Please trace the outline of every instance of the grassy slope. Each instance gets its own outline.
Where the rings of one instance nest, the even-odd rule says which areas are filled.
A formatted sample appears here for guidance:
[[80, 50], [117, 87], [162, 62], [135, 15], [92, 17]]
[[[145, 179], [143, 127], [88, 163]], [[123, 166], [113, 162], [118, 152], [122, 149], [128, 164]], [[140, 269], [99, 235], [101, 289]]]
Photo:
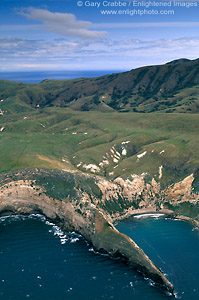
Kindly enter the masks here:
[[38, 106], [43, 107], [51, 106], [66, 107], [76, 110], [85, 111], [90, 111], [92, 110], [106, 112], [116, 111], [125, 112], [130, 111], [142, 113], [160, 112], [169, 113], [199, 113], [199, 100], [198, 96], [199, 86], [199, 60], [178, 60], [168, 64], [144, 67], [135, 69], [128, 72], [119, 73], [93, 78], [82, 78], [70, 80], [45, 80], [38, 84], [27, 84], [5, 81], [0, 81], [0, 98], [11, 100], [10, 103], [9, 111], [19, 110], [22, 111], [26, 110], [28, 104], [33, 108]]
[[[185, 114], [170, 112], [175, 111], [182, 112], [183, 104], [171, 109], [169, 114], [165, 109], [161, 110], [168, 113], [153, 112], [148, 114], [131, 112], [122, 113], [114, 112], [103, 113], [98, 111], [76, 111], [69, 108], [56, 107], [36, 108], [28, 102], [32, 96], [26, 100], [27, 92], [23, 91], [28, 87], [18, 83], [1, 82], [0, 89], [0, 112], [3, 111], [3, 115], [0, 114], [0, 173], [36, 167], [54, 169], [71, 169], [89, 172], [82, 167], [85, 164], [94, 164], [98, 166], [105, 156], [109, 161], [109, 165], [105, 165], [97, 174], [113, 180], [117, 175], [125, 178], [133, 174], [139, 174], [146, 172], [158, 180], [159, 174], [159, 167], [163, 165], [163, 175], [159, 182], [163, 185], [179, 181], [192, 172], [197, 174], [194, 184], [198, 189], [199, 175], [199, 139], [198, 135], [199, 121], [198, 114], [189, 114], [189, 106], [184, 109]], [[81, 177], [66, 174], [70, 180], [65, 180], [64, 176], [59, 177], [59, 173], [52, 170], [47, 190], [50, 190], [50, 195], [58, 199], [62, 199], [66, 192], [73, 193], [74, 185], [84, 189], [88, 188], [91, 194], [97, 194], [96, 185], [90, 180], [81, 182]], [[193, 217], [198, 217], [198, 204], [184, 203], [174, 208], [178, 213]], [[180, 101], [186, 105], [193, 93], [196, 99], [198, 94], [197, 87], [178, 91]], [[28, 85], [29, 89], [33, 91], [34, 99], [40, 99], [44, 97], [43, 90], [37, 85]], [[111, 150], [112, 146], [121, 156], [117, 164], [111, 158]], [[120, 211], [118, 204], [110, 201], [106, 205], [106, 209], [111, 211], [115, 209]], [[140, 159], [136, 156], [146, 151], [146, 155]], [[191, 112], [197, 113], [197, 103], [194, 99], [196, 110]], [[121, 155], [124, 148], [128, 155]], [[44, 185], [42, 175], [39, 184]], [[121, 143], [129, 141], [126, 145]], [[64, 82], [59, 82], [61, 87]], [[76, 166], [81, 162], [81, 166]], [[128, 208], [128, 203], [124, 203]]]
[[[161, 182], [163, 183], [175, 181], [180, 179], [198, 168], [199, 160], [199, 154], [197, 150], [199, 145], [198, 131], [199, 125], [199, 119], [197, 114], [165, 114], [155, 113], [151, 114], [123, 113], [112, 112], [108, 113], [95, 112], [95, 111], [84, 112], [74, 111], [67, 108], [59, 108], [53, 107], [42, 109], [41, 108], [35, 109], [28, 105], [24, 106], [24, 112], [21, 108], [21, 103], [7, 99], [0, 103], [0, 108], [5, 111], [3, 116], [0, 116], [0, 127], [6, 127], [0, 134], [0, 145], [1, 149], [0, 164], [0, 172], [5, 172], [18, 169], [36, 167], [40, 167], [64, 169], [77, 169], [77, 165], [82, 161], [82, 165], [78, 168], [82, 171], [87, 171], [81, 166], [84, 164], [93, 164], [98, 165], [103, 159], [107, 152], [109, 156], [109, 165], [104, 165], [98, 174], [106, 177], [112, 179], [118, 176], [127, 177], [133, 174], [139, 174], [143, 172], [147, 172], [151, 175], [155, 175], [158, 179], [159, 166], [163, 165], [164, 169], [163, 176]], [[111, 152], [110, 150], [113, 145], [117, 151], [122, 154], [122, 146], [121, 142], [130, 141], [125, 147], [127, 151], [127, 156], [121, 155], [121, 158], [117, 164], [110, 158]], [[138, 160], [137, 155], [145, 151], [147, 151], [146, 155]], [[161, 154], [162, 150], [166, 151]], [[20, 109], [12, 109], [15, 107]]]

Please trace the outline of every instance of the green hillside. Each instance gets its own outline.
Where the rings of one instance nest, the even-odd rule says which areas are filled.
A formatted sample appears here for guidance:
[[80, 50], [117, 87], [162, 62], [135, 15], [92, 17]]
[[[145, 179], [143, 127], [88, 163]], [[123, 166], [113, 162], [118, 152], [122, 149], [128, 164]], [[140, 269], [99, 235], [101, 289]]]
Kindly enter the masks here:
[[[199, 140], [198, 136], [199, 120], [197, 112], [199, 107], [198, 97], [199, 81], [199, 61], [178, 60], [162, 66], [145, 67], [128, 72], [88, 79], [64, 80], [46, 80], [39, 84], [27, 84], [4, 81], [0, 81], [0, 143], [1, 147], [0, 164], [0, 172], [36, 167], [55, 169], [68, 169], [95, 174], [109, 179], [113, 179], [119, 176], [126, 178], [134, 174], [148, 173], [149, 177], [154, 176], [163, 185], [180, 180], [192, 172], [198, 173], [199, 159]], [[150, 93], [140, 93], [138, 87], [145, 84]], [[118, 94], [119, 85], [123, 87], [123, 92]], [[154, 92], [161, 97], [155, 100]], [[160, 177], [160, 167], [164, 170]], [[143, 100], [134, 101], [136, 97]], [[164, 91], [160, 92], [160, 86]], [[136, 106], [132, 106], [133, 100]], [[128, 93], [124, 93], [128, 89]]]
[[[33, 108], [40, 107], [49, 107], [53, 106], [60, 107], [67, 107], [74, 110], [111, 112], [115, 111], [124, 112], [137, 112], [142, 113], [161, 112], [170, 113], [174, 112], [181, 113], [199, 113], [199, 107], [198, 91], [199, 87], [199, 60], [189, 60], [181, 59], [162, 65], [144, 67], [126, 72], [109, 75], [93, 78], [83, 78], [71, 80], [45, 80], [38, 84], [30, 84], [16, 83], [5, 81], [0, 81], [0, 98], [6, 98], [10, 103], [8, 112], [18, 109], [23, 110], [27, 109], [27, 103]], [[16, 103], [19, 105], [17, 109]]]
[[182, 59], [159, 66], [149, 66], [127, 72], [94, 78], [83, 78], [72, 80], [45, 80], [38, 84], [26, 84], [18, 82], [0, 81], [0, 144], [1, 214], [18, 214], [41, 213], [67, 231], [74, 230], [81, 234], [98, 250], [114, 256], [120, 256], [157, 283], [164, 286], [173, 294], [173, 286], [137, 245], [114, 228], [113, 222], [129, 216], [134, 213], [147, 212], [163, 212], [173, 217], [193, 222], [194, 226], [199, 226], [198, 203], [199, 181], [199, 113], [199, 60], [193, 61]]
[[[161, 182], [177, 180], [192, 172], [197, 170], [199, 163], [199, 155], [198, 151], [199, 141], [198, 135], [199, 119], [197, 114], [163, 114], [157, 113], [149, 114], [125, 113], [121, 114], [116, 112], [111, 113], [74, 111], [67, 108], [52, 108], [36, 109], [23, 112], [18, 112], [1, 116], [0, 127], [0, 142], [1, 146], [0, 167], [1, 172], [25, 168], [40, 167], [79, 170], [96, 174], [112, 179], [118, 176], [127, 177], [133, 174], [139, 174], [146, 172], [158, 178], [159, 168], [163, 164], [164, 170]], [[139, 158], [139, 154], [143, 153], [147, 153]], [[95, 165], [94, 170], [91, 165]]]

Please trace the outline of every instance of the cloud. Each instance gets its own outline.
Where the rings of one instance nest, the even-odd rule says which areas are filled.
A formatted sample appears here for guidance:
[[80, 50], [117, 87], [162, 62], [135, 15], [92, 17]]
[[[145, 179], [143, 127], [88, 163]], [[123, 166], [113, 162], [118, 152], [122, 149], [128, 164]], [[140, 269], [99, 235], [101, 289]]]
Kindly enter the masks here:
[[95, 23], [93, 24], [93, 28], [104, 28], [108, 29], [125, 28], [188, 28], [186, 27], [192, 28], [199, 27], [199, 22], [149, 22], [143, 22], [135, 23], [137, 22], [125, 23], [115, 23], [111, 22], [113, 23]]
[[43, 29], [49, 32], [57, 33], [57, 34], [70, 37], [77, 37], [87, 39], [96, 39], [104, 37], [107, 33], [108, 32], [102, 31], [98, 31], [90, 30], [91, 27], [92, 29], [92, 23], [87, 21], [81, 21], [77, 20], [74, 14], [64, 13], [56, 13], [58, 12], [53, 13], [47, 10], [30, 7], [18, 13], [30, 19], [40, 21], [43, 23]]
[[19, 25], [13, 24], [15, 25], [0, 25], [0, 31], [15, 31], [13, 32], [18, 31], [16, 32], [21, 31], [27, 30], [25, 31], [36, 30], [41, 30], [41, 25], [27, 25], [29, 24], [23, 25]]
[[60, 57], [64, 57], [72, 55], [75, 52], [82, 48], [82, 45], [87, 45], [86, 41], [70, 41], [62, 39], [55, 40], [51, 42], [42, 40], [30, 40], [12, 37], [0, 37], [0, 47], [1, 57], [8, 58], [16, 57], [20, 58], [27, 57], [35, 57], [39, 59], [42, 59], [55, 57], [59, 58]]
[[145, 65], [160, 64], [182, 57], [193, 59], [198, 57], [199, 38], [162, 39], [149, 41], [136, 39], [126, 40], [81, 40], [72, 41], [62, 38], [56, 39], [52, 41], [23, 39], [11, 37], [0, 37], [0, 51], [1, 55], [0, 60], [0, 70], [25, 70], [29, 71], [34, 70], [100, 70], [128, 70]]

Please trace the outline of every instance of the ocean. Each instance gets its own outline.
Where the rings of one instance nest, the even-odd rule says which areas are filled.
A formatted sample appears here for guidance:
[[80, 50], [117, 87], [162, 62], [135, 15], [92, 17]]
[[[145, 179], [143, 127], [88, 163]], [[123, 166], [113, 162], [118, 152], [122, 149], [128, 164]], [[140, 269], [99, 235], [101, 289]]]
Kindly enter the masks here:
[[[27, 299], [42, 300], [80, 300], [110, 300], [163, 300], [172, 298], [164, 290], [157, 287], [151, 281], [127, 266], [118, 259], [112, 259], [107, 255], [102, 255], [94, 252], [93, 248], [78, 234], [64, 232], [41, 216], [32, 216], [26, 218], [18, 216], [0, 218], [0, 264], [1, 268], [0, 277], [0, 300], [23, 300]], [[116, 227], [122, 232], [132, 237], [145, 252], [162, 270], [175, 287], [176, 298], [184, 300], [199, 300], [199, 232], [191, 224], [178, 220], [167, 219], [163, 216], [154, 216], [147, 216], [134, 217], [118, 223]], [[67, 72], [26, 72], [0, 73], [0, 79], [18, 81], [26, 83], [38, 83], [45, 79], [70, 79], [84, 77], [94, 77], [114, 73], [110, 71], [95, 71], [79, 72], [69, 71]]]
[[38, 83], [46, 79], [54, 79], [58, 80], [67, 79], [73, 79], [77, 78], [86, 77], [88, 78], [101, 76], [114, 73], [123, 72], [120, 70], [93, 70], [91, 71], [41, 71], [35, 72], [37, 71], [31, 72], [0, 72], [0, 80], [4, 80], [15, 81], [26, 83]]
[[[64, 232], [52, 223], [48, 221], [43, 216], [33, 215], [27, 218], [18, 216], [0, 218], [0, 263], [1, 267], [0, 278], [0, 300], [23, 300], [27, 299], [42, 300], [75, 300], [79, 299], [88, 300], [112, 299], [117, 300], [163, 300], [172, 298], [164, 290], [154, 286], [151, 281], [127, 266], [119, 259], [112, 259], [107, 255], [96, 254], [93, 249], [79, 234]], [[120, 231], [129, 235], [138, 243], [149, 256], [166, 274], [175, 287], [176, 299], [193, 300], [199, 299], [199, 232], [190, 223], [169, 219], [162, 217], [147, 217], [133, 218], [120, 222], [116, 226]]]

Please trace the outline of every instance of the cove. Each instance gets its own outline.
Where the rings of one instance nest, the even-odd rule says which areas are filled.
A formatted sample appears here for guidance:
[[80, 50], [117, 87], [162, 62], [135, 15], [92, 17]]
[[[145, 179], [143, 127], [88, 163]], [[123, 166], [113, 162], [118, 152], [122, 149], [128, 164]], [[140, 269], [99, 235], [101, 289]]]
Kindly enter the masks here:
[[189, 223], [181, 220], [170, 219], [163, 216], [158, 217], [153, 214], [151, 218], [141, 214], [141, 216], [133, 217], [121, 222], [117, 225], [117, 229], [135, 239], [135, 241], [145, 252], [161, 269], [174, 284], [175, 288], [176, 297], [180, 299], [189, 300], [199, 299], [199, 259], [198, 255], [199, 251], [199, 231]]
[[[0, 279], [0, 300], [43, 299], [53, 300], [70, 299], [83, 299], [87, 300], [110, 299], [120, 300], [135, 299], [161, 300], [170, 298], [163, 290], [153, 286], [152, 282], [122, 263], [120, 259], [114, 260], [108, 256], [96, 254], [79, 234], [63, 232], [44, 217], [32, 216], [27, 218], [18, 216], [0, 217], [0, 262], [1, 266]], [[117, 228], [122, 232], [132, 237], [167, 275], [174, 283], [178, 299], [198, 299], [199, 295], [198, 283], [198, 272], [199, 260], [197, 256], [199, 248], [199, 234], [189, 223], [163, 218], [137, 218], [133, 217], [117, 224]]]

